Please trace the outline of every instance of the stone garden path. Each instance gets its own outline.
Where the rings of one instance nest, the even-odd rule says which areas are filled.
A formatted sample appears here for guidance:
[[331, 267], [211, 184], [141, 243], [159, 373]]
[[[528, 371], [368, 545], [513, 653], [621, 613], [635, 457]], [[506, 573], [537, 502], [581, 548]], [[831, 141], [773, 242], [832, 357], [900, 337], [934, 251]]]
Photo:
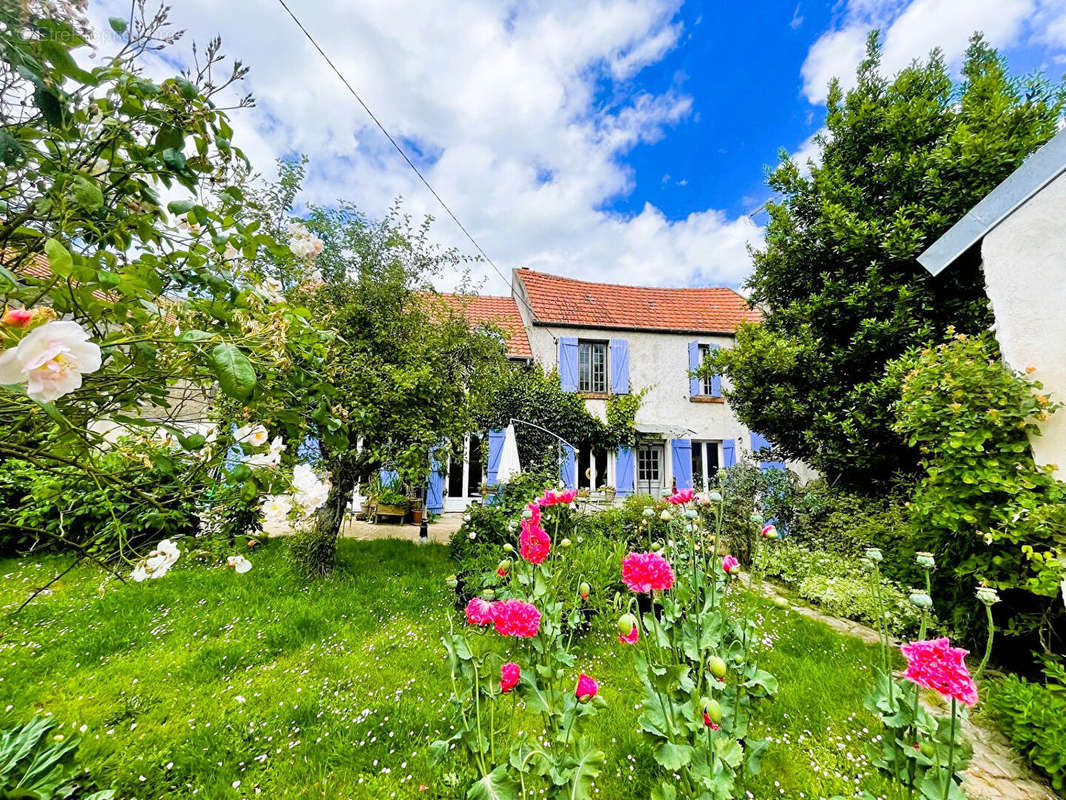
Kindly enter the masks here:
[[[1059, 796], [1014, 753], [1003, 734], [996, 728], [968, 719], [963, 724], [964, 732], [974, 751], [973, 759], [965, 774], [963, 788], [970, 800], [1062, 800]], [[807, 606], [797, 604], [772, 583], [762, 582], [755, 586], [771, 598], [783, 598], [793, 612], [825, 624], [839, 632], [857, 637], [870, 644], [878, 644], [878, 632], [857, 622], [826, 615]]]

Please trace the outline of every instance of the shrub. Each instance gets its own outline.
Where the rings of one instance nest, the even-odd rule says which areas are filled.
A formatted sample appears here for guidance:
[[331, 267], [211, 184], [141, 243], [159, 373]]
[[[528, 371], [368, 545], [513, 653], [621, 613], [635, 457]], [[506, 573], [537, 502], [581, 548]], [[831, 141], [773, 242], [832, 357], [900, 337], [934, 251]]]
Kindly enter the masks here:
[[[73, 550], [86, 548], [91, 555], [106, 559], [129, 557], [138, 550], [161, 539], [195, 533], [197, 505], [205, 482], [195, 469], [188, 469], [167, 449], [149, 446], [135, 450], [111, 451], [100, 456], [97, 462], [101, 477], [79, 466], [51, 466], [44, 468], [14, 458], [0, 463], [0, 493], [6, 504], [7, 521], [21, 529], [16, 536], [4, 535], [1, 549], [8, 554], [28, 550]], [[138, 492], [154, 500], [150, 505]]]
[[[789, 540], [773, 548], [761, 548], [756, 551], [756, 568], [765, 575], [778, 578], [804, 599], [822, 608], [828, 613], [875, 625], [879, 615], [878, 601], [871, 589], [869, 575], [857, 559], [848, 559], [824, 550], [808, 549]], [[890, 580], [883, 579], [881, 592], [888, 628], [896, 637], [912, 634], [920, 628], [921, 612], [908, 599], [909, 593]]]
[[[797, 476], [787, 470], [775, 469], [764, 470], [747, 460], [741, 460], [732, 467], [719, 471], [718, 476], [724, 498], [724, 529], [727, 549], [746, 565], [750, 564], [763, 519], [773, 519], [782, 530], [790, 530], [795, 523], [797, 506]], [[705, 521], [710, 528], [714, 522], [706, 517], [710, 507], [704, 507]]]
[[1035, 767], [1049, 778], [1055, 790], [1061, 792], [1066, 786], [1066, 684], [1051, 681], [1046, 685], [1028, 681], [1015, 675], [1009, 675], [990, 684], [987, 701], [1001, 729], [1011, 742]]
[[810, 549], [827, 551], [851, 559], [859, 559], [868, 547], [881, 547], [885, 559], [881, 565], [882, 571], [895, 580], [905, 584], [920, 582], [921, 577], [914, 563], [915, 552], [920, 549], [914, 544], [903, 486], [874, 497], [829, 486], [825, 481], [817, 480], [809, 483], [796, 492], [793, 522], [788, 528], [791, 540]]
[[110, 800], [116, 796], [113, 789], [99, 790], [95, 782], [77, 762], [77, 752], [80, 740], [77, 736], [49, 736], [57, 724], [53, 717], [37, 716], [24, 725], [0, 731], [0, 798], [36, 798], [42, 800], [65, 798], [72, 800]]
[[918, 549], [935, 552], [940, 562], [953, 567], [936, 572], [937, 595], [950, 601], [953, 625], [972, 642], [980, 640], [980, 609], [973, 592], [978, 581], [1006, 592], [997, 613], [1007, 617], [996, 624], [1015, 634], [1064, 622], [1063, 607], [1055, 601], [1066, 562], [1061, 536], [1066, 532], [1066, 484], [1055, 480], [1051, 468], [1035, 464], [1027, 436], [1039, 434], [1038, 424], [1057, 408], [1037, 383], [1003, 366], [991, 335], [969, 337], [959, 334], [937, 347], [911, 352], [892, 367], [901, 377], [902, 395], [896, 407], [898, 429], [920, 448], [925, 473], [910, 504]]

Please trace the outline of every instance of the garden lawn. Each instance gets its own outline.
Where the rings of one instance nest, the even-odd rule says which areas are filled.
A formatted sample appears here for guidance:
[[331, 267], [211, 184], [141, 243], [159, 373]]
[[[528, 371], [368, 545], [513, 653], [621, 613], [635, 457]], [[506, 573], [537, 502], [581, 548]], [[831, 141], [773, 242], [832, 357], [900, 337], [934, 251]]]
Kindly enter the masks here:
[[[283, 544], [276, 541], [251, 556], [255, 568], [243, 575], [181, 561], [165, 578], [123, 586], [88, 567], [74, 571], [12, 619], [5, 616], [66, 563], [58, 558], [0, 560], [0, 709], [3, 728], [26, 721], [36, 712], [54, 714], [68, 735], [82, 730], [84, 762], [103, 783], [113, 781], [123, 797], [462, 798], [441, 776], [469, 769], [453, 761], [436, 770], [427, 764], [427, 745], [446, 731], [450, 685], [440, 635], [454, 611], [444, 578], [454, 569], [445, 547], [384, 540], [339, 542], [340, 570], [333, 578], [308, 584], [288, 568]], [[780, 678], [780, 694], [757, 707], [756, 734], [773, 737], [761, 773], [745, 786], [753, 798], [856, 796], [861, 788], [882, 797], [886, 788], [865, 757], [873, 721], [862, 708], [875, 650], [752, 596], [760, 626], [760, 665]], [[589, 635], [579, 647], [578, 667], [598, 679], [609, 708], [599, 715], [592, 735], [607, 755], [607, 766], [596, 785], [597, 795], [606, 799], [647, 798], [658, 768], [636, 728], [639, 691], [630, 663], [634, 653], [606, 632]], [[495, 647], [506, 644], [489, 632]]]

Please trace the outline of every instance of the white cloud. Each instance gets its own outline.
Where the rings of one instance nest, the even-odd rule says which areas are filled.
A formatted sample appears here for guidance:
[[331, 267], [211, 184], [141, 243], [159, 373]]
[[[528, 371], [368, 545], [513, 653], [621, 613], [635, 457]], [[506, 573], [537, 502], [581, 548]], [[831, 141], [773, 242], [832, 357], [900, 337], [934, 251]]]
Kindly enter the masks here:
[[854, 85], [856, 67], [864, 55], [866, 34], [875, 27], [883, 32], [883, 71], [892, 75], [916, 59], [924, 59], [935, 46], [941, 48], [949, 65], [958, 68], [972, 33], [980, 30], [994, 47], [1007, 49], [1029, 39], [1057, 48], [1066, 48], [1066, 3], [1060, 0], [894, 0], [848, 0], [838, 23], [820, 36], [810, 49], [801, 70], [804, 94], [811, 103], [823, 103], [826, 98], [828, 81], [837, 76], [846, 89]]
[[[445, 4], [424, 0], [306, 0], [292, 7], [390, 132], [421, 154], [419, 164], [432, 184], [505, 273], [520, 265], [588, 278], [659, 284], [739, 283], [751, 267], [744, 243], [761, 239], [761, 230], [745, 217], [732, 218], [712, 208], [672, 221], [651, 205], [626, 218], [607, 211], [614, 199], [634, 192], [634, 176], [624, 156], [638, 144], [656, 141], [693, 115], [692, 100], [678, 87], [657, 95], [639, 92], [629, 80], [674, 48], [683, 30], [675, 18], [680, 0], [557, 0], [515, 5], [488, 0], [457, 0]], [[435, 235], [444, 243], [472, 248], [273, 0], [221, 3], [216, 0], [184, 0], [171, 11], [175, 23], [200, 43], [219, 32], [226, 52], [252, 66], [249, 83], [258, 107], [233, 115], [236, 138], [257, 167], [267, 171], [276, 156], [307, 153], [312, 160], [302, 200], [329, 204], [343, 197], [378, 215], [396, 195], [403, 195], [408, 211], [436, 215]], [[94, 0], [91, 10], [98, 22], [126, 7], [128, 0]], [[506, 291], [506, 285], [485, 268], [489, 291]], [[188, 52], [188, 40], [171, 52]]]

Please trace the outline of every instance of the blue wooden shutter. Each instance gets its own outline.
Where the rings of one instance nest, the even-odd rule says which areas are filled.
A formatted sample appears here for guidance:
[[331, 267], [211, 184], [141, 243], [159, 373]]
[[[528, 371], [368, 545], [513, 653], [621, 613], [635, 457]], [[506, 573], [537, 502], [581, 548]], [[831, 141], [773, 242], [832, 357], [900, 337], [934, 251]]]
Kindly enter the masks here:
[[723, 467], [728, 468], [734, 466], [736, 462], [736, 449], [735, 440], [731, 439], [722, 440], [723, 460]]
[[505, 433], [504, 429], [494, 429], [489, 431], [488, 437], [489, 441], [489, 447], [487, 469], [487, 483], [490, 487], [498, 484], [497, 476], [503, 448]]
[[678, 489], [685, 489], [692, 488], [692, 468], [691, 441], [687, 439], [674, 439], [671, 441], [672, 463], [674, 480]]
[[[712, 375], [711, 382], [711, 397], [722, 397], [722, 385], [721, 376], [716, 373]], [[714, 350], [718, 350], [718, 345], [712, 344], [709, 346]]]
[[573, 448], [565, 444], [561, 444], [562, 456], [560, 463], [560, 479], [568, 490], [576, 488], [576, 454]]
[[751, 447], [753, 455], [758, 462], [761, 470], [776, 469], [786, 469], [786, 464], [782, 461], [777, 461], [761, 460], [759, 457], [761, 450], [768, 449], [772, 447], [771, 443], [762, 435], [755, 432], [751, 432]]
[[630, 447], [619, 447], [617, 451], [616, 464], [616, 491], [619, 496], [624, 497], [632, 494], [635, 486], [634, 452]]
[[578, 391], [578, 338], [562, 337], [559, 340], [559, 372], [562, 391], [573, 392]]
[[398, 477], [398, 472], [395, 470], [384, 468], [379, 469], [379, 478], [383, 487], [394, 483]]
[[698, 341], [693, 341], [688, 344], [690, 377], [689, 380], [690, 397], [696, 397], [700, 395], [700, 379], [696, 377], [692, 377], [691, 372], [697, 369], [700, 364], [700, 360], [699, 345]]
[[427, 478], [426, 509], [430, 512], [439, 514], [443, 512], [444, 504], [443, 490], [444, 488], [444, 476], [441, 470], [441, 465], [433, 454], [430, 458], [430, 471]]
[[623, 339], [610, 339], [610, 363], [611, 377], [610, 392], [617, 394], [628, 394], [630, 389], [628, 340]]

